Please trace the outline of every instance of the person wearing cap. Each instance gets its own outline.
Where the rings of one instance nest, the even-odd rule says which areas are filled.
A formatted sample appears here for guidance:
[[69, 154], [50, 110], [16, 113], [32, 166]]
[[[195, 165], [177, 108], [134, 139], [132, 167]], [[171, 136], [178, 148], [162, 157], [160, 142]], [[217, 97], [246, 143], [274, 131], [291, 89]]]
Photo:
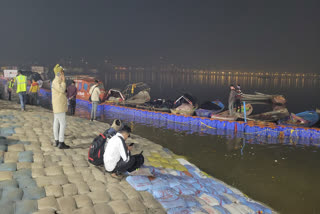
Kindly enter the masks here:
[[74, 115], [75, 114], [76, 102], [77, 89], [75, 85], [75, 81], [72, 81], [71, 85], [69, 87], [68, 85], [67, 92], [67, 97], [69, 101], [70, 111], [71, 115]]
[[101, 92], [100, 91], [99, 86], [98, 88], [99, 84], [98, 80], [95, 80], [95, 84], [90, 88], [89, 93], [91, 97], [92, 106], [91, 113], [91, 119], [90, 119], [91, 121], [96, 120], [96, 115], [97, 107], [99, 103], [100, 99], [99, 97]]
[[235, 102], [236, 96], [237, 93], [236, 93], [234, 85], [230, 85], [230, 90], [228, 102], [229, 114], [229, 115], [233, 115], [233, 111]]
[[118, 179], [119, 178], [121, 179], [122, 174], [129, 170], [135, 163], [135, 158], [131, 155], [130, 151], [131, 151], [133, 147], [131, 146], [126, 145], [125, 141], [130, 137], [131, 129], [131, 128], [126, 125], [124, 125], [117, 134], [110, 139], [106, 145], [106, 148], [104, 154], [104, 165], [107, 172], [111, 173], [111, 176]]
[[56, 146], [60, 149], [66, 149], [70, 148], [69, 146], [64, 143], [64, 136], [66, 125], [66, 113], [68, 109], [67, 102], [66, 90], [66, 86], [64, 72], [63, 68], [58, 64], [54, 67], [54, 69], [55, 77], [52, 83], [52, 104], [54, 116], [53, 131], [54, 135], [55, 145]]
[[17, 88], [16, 92], [19, 96], [21, 106], [21, 110], [24, 111], [25, 111], [26, 100], [27, 82], [27, 77], [23, 75], [22, 74], [21, 70], [18, 70], [18, 76], [16, 77], [15, 84]]

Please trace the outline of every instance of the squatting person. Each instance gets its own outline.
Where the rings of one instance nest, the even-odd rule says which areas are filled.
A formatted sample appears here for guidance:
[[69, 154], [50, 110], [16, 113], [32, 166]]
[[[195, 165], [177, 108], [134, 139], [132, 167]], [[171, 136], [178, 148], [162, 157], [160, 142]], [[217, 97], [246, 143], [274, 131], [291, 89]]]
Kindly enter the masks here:
[[53, 130], [55, 142], [55, 146], [59, 146], [57, 147], [61, 149], [66, 149], [70, 148], [69, 146], [64, 143], [64, 136], [66, 125], [66, 113], [68, 109], [67, 102], [66, 90], [66, 86], [64, 72], [63, 68], [58, 64], [54, 67], [54, 69], [55, 77], [52, 83], [52, 104], [54, 116]]
[[104, 164], [106, 171], [110, 172], [112, 177], [119, 179], [121, 179], [123, 173], [127, 172], [131, 172], [138, 168], [143, 164], [143, 160], [138, 162], [138, 156], [143, 158], [142, 154], [138, 155], [131, 156], [130, 152], [133, 148], [133, 144], [126, 145], [125, 141], [130, 137], [131, 128], [126, 125], [124, 125], [117, 134], [110, 139], [106, 145], [106, 148], [104, 154]]

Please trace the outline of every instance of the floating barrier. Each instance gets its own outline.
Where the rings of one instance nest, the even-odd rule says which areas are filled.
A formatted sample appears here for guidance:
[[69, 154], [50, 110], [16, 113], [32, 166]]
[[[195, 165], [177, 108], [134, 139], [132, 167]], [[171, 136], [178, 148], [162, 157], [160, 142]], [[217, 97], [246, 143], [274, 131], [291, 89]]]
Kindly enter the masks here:
[[[145, 124], [179, 131], [185, 131], [189, 133], [194, 133], [198, 132], [208, 134], [217, 135], [231, 135], [234, 137], [239, 137], [252, 140], [257, 139], [277, 140], [281, 139], [285, 143], [292, 142], [292, 140], [297, 141], [302, 139], [303, 144], [316, 145], [320, 144], [320, 128], [306, 128], [289, 126], [277, 125], [273, 123], [265, 122], [260, 122], [250, 121], [246, 122], [240, 121], [226, 121], [200, 117], [179, 115], [163, 112], [156, 112], [128, 107], [108, 104], [101, 104], [98, 108], [99, 114], [108, 117], [118, 118]], [[77, 99], [77, 104], [91, 109], [91, 104], [87, 101]]]

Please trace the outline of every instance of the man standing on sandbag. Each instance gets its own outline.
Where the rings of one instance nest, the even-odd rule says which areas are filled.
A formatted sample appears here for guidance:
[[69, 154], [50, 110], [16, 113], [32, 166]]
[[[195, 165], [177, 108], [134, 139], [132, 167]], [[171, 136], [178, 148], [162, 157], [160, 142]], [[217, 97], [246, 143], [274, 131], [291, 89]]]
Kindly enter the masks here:
[[133, 143], [127, 146], [125, 142], [130, 136], [131, 128], [126, 125], [124, 125], [122, 129], [113, 137], [108, 141], [104, 154], [104, 164], [106, 171], [110, 172], [112, 177], [118, 179], [123, 179], [123, 173], [127, 172], [131, 172], [137, 169], [143, 164], [144, 160], [142, 154], [131, 156], [130, 152], [133, 148]]
[[71, 147], [64, 143], [64, 136], [66, 125], [66, 113], [68, 110], [67, 101], [66, 90], [66, 86], [64, 72], [63, 68], [58, 64], [54, 67], [54, 69], [55, 77], [52, 83], [52, 89], [51, 87], [52, 95], [52, 104], [54, 116], [53, 130], [55, 142], [55, 146], [56, 146], [60, 149], [68, 149]]

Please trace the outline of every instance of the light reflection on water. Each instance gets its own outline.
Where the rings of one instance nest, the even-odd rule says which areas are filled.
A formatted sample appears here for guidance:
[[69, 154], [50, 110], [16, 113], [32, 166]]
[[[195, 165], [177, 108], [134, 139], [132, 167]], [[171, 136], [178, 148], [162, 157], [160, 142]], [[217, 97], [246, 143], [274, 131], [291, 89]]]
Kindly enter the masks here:
[[124, 88], [127, 84], [137, 82], [146, 82], [151, 88], [151, 98], [169, 98], [174, 99], [182, 93], [187, 91], [197, 97], [200, 102], [210, 100], [220, 99], [225, 104], [227, 104], [230, 84], [241, 84], [244, 93], [252, 93], [256, 91], [268, 94], [282, 94], [288, 99], [288, 110], [297, 113], [302, 111], [314, 109], [320, 106], [320, 100], [317, 93], [320, 88], [320, 80], [319, 76], [315, 77], [298, 77], [294, 76], [288, 77], [276, 77], [272, 78], [248, 76], [229, 76], [205, 74], [176, 74], [167, 72], [163, 73], [159, 72], [133, 71], [117, 71], [119, 72], [105, 73], [98, 77], [103, 80], [107, 89], [112, 88]]

